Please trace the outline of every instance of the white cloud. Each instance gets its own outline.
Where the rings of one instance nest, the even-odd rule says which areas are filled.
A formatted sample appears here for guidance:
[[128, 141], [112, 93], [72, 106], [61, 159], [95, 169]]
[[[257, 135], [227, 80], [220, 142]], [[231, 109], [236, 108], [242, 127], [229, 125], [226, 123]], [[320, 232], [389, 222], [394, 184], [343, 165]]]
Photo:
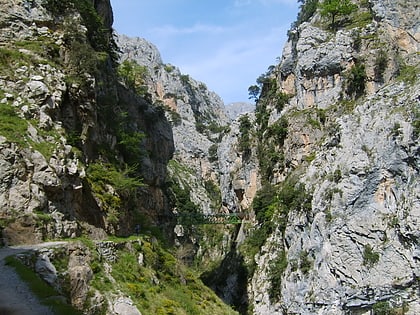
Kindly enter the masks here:
[[226, 30], [224, 27], [213, 25], [196, 24], [190, 27], [176, 27], [172, 25], [166, 25], [162, 27], [152, 29], [150, 32], [160, 36], [172, 36], [190, 34], [196, 34], [200, 33], [215, 34], [225, 32]]
[[234, 3], [234, 7], [241, 7], [246, 6], [251, 4], [251, 0], [235, 0]]
[[[265, 36], [246, 36], [232, 40], [223, 42], [223, 44], [215, 45], [213, 50], [209, 51], [197, 51], [194, 55], [182, 60], [178, 60], [177, 64], [183, 73], [187, 73], [197, 80], [205, 82], [209, 89], [213, 90], [223, 98], [225, 102], [242, 101], [246, 101], [248, 97], [247, 88], [254, 83], [258, 76], [266, 71], [269, 66], [276, 63], [276, 58], [281, 55], [282, 43], [279, 42], [285, 38], [286, 27], [272, 28]], [[231, 96], [232, 95], [242, 95], [240, 100]]]

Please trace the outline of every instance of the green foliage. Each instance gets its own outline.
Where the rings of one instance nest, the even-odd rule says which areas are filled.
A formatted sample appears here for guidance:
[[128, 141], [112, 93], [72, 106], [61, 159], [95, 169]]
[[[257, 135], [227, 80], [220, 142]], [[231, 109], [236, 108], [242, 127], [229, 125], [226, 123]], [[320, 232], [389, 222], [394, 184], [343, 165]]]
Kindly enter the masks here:
[[407, 65], [404, 61], [400, 60], [399, 65], [399, 70], [398, 79], [405, 82], [409, 84], [414, 84], [418, 78], [419, 70], [418, 64], [417, 66], [411, 65]]
[[30, 65], [35, 63], [36, 59], [34, 56], [20, 52], [17, 48], [7, 47], [0, 47], [0, 69], [2, 69], [2, 73], [10, 75], [10, 76], [14, 76], [14, 68], [24, 65]]
[[126, 166], [125, 170], [117, 170], [114, 165], [103, 163], [91, 163], [87, 169], [87, 177], [90, 183], [96, 186], [98, 185], [102, 187], [102, 188], [106, 185], [111, 185], [118, 193], [123, 195], [127, 195], [133, 192], [138, 188], [144, 186], [142, 180], [136, 177], [129, 176], [135, 172], [134, 168]]
[[121, 152], [124, 156], [126, 161], [130, 164], [135, 164], [143, 154], [143, 152], [140, 145], [145, 137], [145, 135], [143, 132], [129, 131], [124, 131], [124, 129], [120, 129], [120, 131], [118, 134], [118, 145]]
[[[123, 250], [118, 251], [118, 260], [112, 264], [111, 274], [116, 281], [111, 287], [105, 286], [111, 293], [117, 290], [131, 297], [136, 305], [143, 314], [173, 314], [180, 315], [221, 314], [237, 314], [219, 300], [215, 294], [200, 281], [196, 275], [183, 265], [168, 251], [163, 248], [160, 243], [147, 238], [142, 237], [141, 244], [138, 249], [129, 251]], [[137, 261], [138, 251], [144, 255], [144, 263], [141, 267]], [[99, 278], [104, 276], [101, 272], [94, 275], [93, 283], [100, 284]]]
[[395, 122], [392, 128], [391, 133], [394, 138], [399, 137], [397, 136], [401, 135], [402, 131], [401, 130], [401, 126], [399, 122]]
[[261, 88], [257, 85], [253, 85], [248, 88], [249, 98], [249, 99], [253, 99], [255, 102], [258, 100], [260, 93]]
[[318, 7], [319, 0], [298, 0], [298, 2], [301, 2], [300, 9], [297, 16], [297, 20], [291, 24], [291, 30], [288, 31], [288, 37], [290, 41], [294, 36], [297, 40], [296, 33], [292, 31], [297, 29], [298, 26], [305, 22], [309, 21], [309, 19], [313, 16], [316, 11]]
[[336, 183], [338, 183], [342, 178], [342, 173], [340, 169], [336, 169], [332, 175], [330, 179], [332, 181]]
[[283, 145], [288, 133], [288, 121], [286, 117], [282, 116], [274, 123], [270, 126], [268, 127], [266, 136], [274, 139], [276, 145], [281, 146]]
[[[183, 187], [173, 179], [170, 179], [167, 183], [168, 188], [167, 188], [169, 196], [170, 201], [173, 207], [175, 207], [179, 213], [197, 213], [198, 209], [197, 205], [191, 201], [190, 194], [190, 188], [185, 185]], [[177, 172], [179, 173], [175, 176], [182, 176], [182, 173]]]
[[219, 186], [215, 184], [212, 180], [207, 180], [203, 183], [205, 184], [205, 188], [212, 202], [212, 207], [213, 205], [214, 210], [217, 210], [220, 206], [222, 202], [222, 197], [221, 192]]
[[404, 304], [402, 306], [398, 307], [393, 307], [389, 301], [379, 301], [374, 304], [372, 308], [373, 310], [373, 314], [376, 315], [400, 315], [405, 314], [409, 311], [408, 307]]
[[101, 18], [96, 11], [93, 2], [88, 0], [71, 0], [67, 1], [55, 0], [46, 0], [46, 7], [54, 18], [59, 20], [68, 15], [69, 11], [77, 10], [80, 14], [87, 29], [87, 36], [92, 46], [95, 51], [106, 51], [113, 53], [111, 50], [115, 44], [113, 42], [109, 32], [105, 27]]
[[376, 263], [378, 263], [380, 257], [379, 253], [375, 252], [369, 244], [368, 244], [364, 246], [363, 255], [363, 265], [367, 266], [369, 268], [373, 267]]
[[313, 264], [310, 258], [309, 257], [309, 253], [306, 251], [302, 251], [299, 256], [300, 268], [303, 274], [306, 274], [312, 269], [313, 265]]
[[190, 79], [189, 75], [181, 75], [180, 78], [181, 82], [185, 84], [189, 84], [190, 80]]
[[349, 0], [325, 0], [319, 4], [320, 12], [321, 16], [330, 18], [331, 20], [330, 26], [335, 29], [339, 26], [337, 22], [337, 17], [348, 17], [349, 15], [357, 10], [357, 6]]
[[147, 92], [147, 86], [145, 80], [148, 74], [147, 68], [138, 64], [134, 61], [126, 60], [120, 64], [118, 68], [118, 74], [126, 87], [135, 91], [138, 95], [144, 96]]
[[213, 144], [209, 147], [208, 151], [209, 161], [212, 162], [216, 162], [218, 159], [217, 150], [218, 152], [218, 146], [217, 144]]
[[239, 118], [240, 127], [239, 125], [240, 136], [238, 140], [239, 147], [239, 151], [244, 152], [242, 153], [246, 156], [250, 154], [251, 149], [251, 141], [250, 132], [252, 129], [252, 125], [248, 115], [247, 114], [243, 115]]
[[255, 257], [257, 253], [258, 253], [268, 237], [273, 230], [273, 224], [270, 222], [266, 222], [255, 228], [255, 229], [249, 234], [242, 245], [241, 243], [240, 250], [241, 254], [245, 257], [245, 266], [247, 270], [248, 275], [252, 276], [256, 268], [256, 264]]
[[[136, 189], [144, 185], [141, 179], [135, 177], [131, 177], [135, 169], [126, 166], [125, 170], [117, 170], [114, 165], [103, 163], [91, 163], [87, 169], [87, 179], [96, 198], [100, 201], [102, 209], [107, 213], [108, 222], [113, 225], [118, 224], [120, 216], [120, 208], [122, 204], [122, 197], [125, 197], [125, 200], [131, 199], [133, 195], [135, 196]], [[112, 186], [115, 190], [117, 194], [108, 188], [108, 185]]]
[[266, 184], [259, 190], [254, 198], [252, 203], [252, 207], [256, 216], [257, 220], [261, 223], [269, 221], [272, 219], [274, 212], [278, 206], [277, 191], [276, 187], [269, 184]]
[[7, 140], [13, 142], [26, 146], [25, 140], [25, 136], [27, 132], [28, 125], [26, 121], [17, 114], [17, 109], [12, 106], [8, 104], [0, 104], [0, 135], [1, 135], [7, 138]]
[[290, 95], [287, 94], [283, 92], [277, 92], [274, 97], [275, 107], [278, 112], [281, 112], [286, 104], [288, 103], [290, 99]]
[[292, 178], [285, 181], [281, 186], [278, 195], [279, 200], [282, 206], [288, 211], [292, 210], [303, 211], [307, 212], [311, 210], [312, 195], [307, 192], [303, 183], [298, 183]]
[[365, 90], [365, 85], [367, 77], [365, 70], [365, 65], [359, 62], [356, 62], [355, 64], [350, 70], [346, 77], [346, 92], [350, 97], [355, 98], [362, 96]]
[[81, 312], [77, 311], [70, 305], [64, 302], [62, 298], [56, 298], [61, 296], [54, 288], [50, 286], [37, 275], [34, 271], [30, 269], [26, 266], [19, 260], [14, 257], [10, 256], [6, 258], [6, 264], [14, 268], [22, 280], [27, 283], [31, 291], [36, 295], [43, 305], [48, 306], [54, 313], [58, 314], [77, 315], [81, 315]]
[[283, 274], [286, 269], [288, 264], [286, 252], [284, 250], [279, 253], [277, 257], [270, 262], [270, 271], [269, 278], [271, 285], [269, 288], [269, 296], [272, 302], [277, 301], [280, 297], [281, 287], [281, 283]]
[[377, 52], [376, 56], [374, 69], [375, 79], [376, 80], [380, 82], [383, 82], [383, 75], [386, 69], [388, 62], [388, 57], [387, 52], [381, 49]]
[[[135, 129], [134, 118], [126, 112], [121, 111], [116, 113], [112, 120], [111, 130], [113, 128], [117, 136], [118, 148], [122, 154], [126, 162], [131, 165], [136, 165], [140, 158], [144, 153], [142, 149], [141, 145], [145, 137], [144, 133]], [[117, 118], [115, 122], [115, 120], [115, 116]]]
[[416, 108], [412, 111], [413, 113], [413, 119], [412, 123], [413, 131], [413, 138], [415, 139], [419, 137], [420, 133], [420, 110], [417, 108]]

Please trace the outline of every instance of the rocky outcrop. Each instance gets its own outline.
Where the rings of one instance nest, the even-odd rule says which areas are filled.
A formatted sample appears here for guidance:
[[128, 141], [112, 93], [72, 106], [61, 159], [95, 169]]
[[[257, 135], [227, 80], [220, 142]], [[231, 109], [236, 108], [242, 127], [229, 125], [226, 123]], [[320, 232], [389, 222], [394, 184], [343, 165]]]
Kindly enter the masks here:
[[210, 213], [218, 209], [211, 208], [212, 202], [204, 188], [203, 182], [209, 180], [218, 183], [218, 174], [217, 165], [210, 160], [209, 153], [210, 147], [217, 145], [224, 129], [227, 125], [228, 121], [221, 98], [213, 92], [209, 91], [203, 82], [199, 82], [180, 72], [175, 66], [163, 63], [158, 50], [154, 45], [141, 38], [130, 38], [121, 34], [118, 38], [118, 44], [122, 51], [121, 60], [133, 60], [138, 64], [147, 68], [147, 74], [145, 80], [149, 94], [155, 104], [159, 104], [165, 108], [167, 118], [171, 121], [175, 146], [174, 158], [177, 162], [186, 166], [189, 171], [179, 175], [178, 170], [171, 169], [171, 175], [178, 177], [188, 177], [188, 184], [191, 194], [191, 200], [199, 206], [201, 212]]
[[241, 114], [250, 113], [251, 113], [255, 111], [255, 104], [244, 102], [234, 102], [236, 103], [231, 103], [226, 105], [226, 111], [228, 116], [233, 120], [237, 119]]
[[[147, 187], [143, 187], [136, 196], [145, 201], [138, 204], [139, 211], [146, 209], [153, 221], [164, 212], [168, 205], [162, 189], [166, 176], [166, 165], [173, 152], [173, 142], [172, 131], [166, 119], [150, 102], [138, 96], [120, 83], [113, 61], [112, 24], [112, 9], [109, 1], [92, 1], [93, 9], [75, 2], [66, 3], [35, 1], [22, 1], [14, 2], [2, 1], [1, 25], [2, 61], [2, 72], [0, 78], [0, 98], [3, 118], [0, 133], [1, 178], [0, 193], [0, 214], [3, 220], [14, 220], [13, 226], [5, 226], [5, 242], [11, 244], [20, 242], [14, 230], [20, 229], [33, 234], [29, 239], [39, 241], [44, 238], [73, 237], [99, 228], [109, 232], [127, 234], [131, 233], [133, 217], [123, 210], [127, 205], [119, 203], [122, 215], [112, 224], [109, 220], [109, 211], [105, 209], [103, 199], [93, 187], [86, 173], [88, 165], [94, 163], [115, 163], [117, 168], [124, 168], [124, 164], [139, 165], [136, 176], [141, 176]], [[138, 142], [129, 145], [139, 147], [127, 150], [124, 143], [128, 139]], [[121, 194], [108, 186], [108, 194], [114, 194], [114, 198], [121, 199]], [[14, 134], [9, 123], [18, 129]], [[134, 157], [132, 152], [145, 152]], [[134, 138], [139, 134], [145, 134], [144, 138]], [[25, 227], [30, 220], [33, 216], [30, 228]]]
[[[311, 206], [287, 210], [286, 218], [282, 207], [272, 220], [273, 229], [255, 259], [257, 267], [248, 285], [248, 291], [254, 314], [362, 314], [384, 310], [415, 315], [420, 309], [417, 299], [419, 266], [418, 249], [420, 236], [415, 225], [419, 218], [419, 147], [418, 136], [419, 86], [418, 67], [419, 31], [418, 14], [411, 10], [417, 4], [400, 1], [370, 1], [370, 8], [359, 2], [359, 14], [371, 14], [372, 19], [361, 24], [348, 19], [346, 26], [335, 32], [324, 26], [325, 20], [315, 12], [312, 18], [292, 30], [291, 37], [284, 50], [282, 61], [274, 71], [277, 90], [290, 96], [286, 105], [279, 110], [268, 101], [269, 120], [267, 130], [283, 117], [288, 119], [288, 132], [282, 148], [284, 159], [274, 169], [270, 180], [281, 188], [294, 177], [310, 192]], [[356, 67], [363, 68], [363, 93], [355, 97], [349, 93], [349, 87], [356, 79], [350, 75]], [[386, 59], [379, 75], [379, 57], [381, 53]], [[403, 75], [404, 69], [411, 69], [411, 76]]]

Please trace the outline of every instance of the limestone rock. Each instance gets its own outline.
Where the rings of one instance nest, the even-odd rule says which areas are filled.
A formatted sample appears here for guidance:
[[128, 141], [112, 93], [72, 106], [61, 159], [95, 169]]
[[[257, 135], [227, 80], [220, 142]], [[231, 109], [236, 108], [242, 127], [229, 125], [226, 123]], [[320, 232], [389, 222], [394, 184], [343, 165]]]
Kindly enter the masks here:
[[127, 297], [120, 297], [114, 302], [113, 309], [115, 313], [115, 314], [122, 315], [142, 315], [136, 307], [131, 299]]
[[89, 252], [84, 246], [79, 245], [76, 243], [73, 247], [69, 248], [70, 256], [69, 254], [68, 272], [70, 284], [71, 298], [71, 304], [76, 308], [83, 311], [84, 304], [88, 296], [89, 288], [89, 282], [91, 281], [93, 274], [92, 270], [89, 266], [90, 259]]
[[37, 255], [37, 260], [35, 264], [35, 271], [40, 275], [42, 279], [52, 286], [56, 286], [57, 276], [57, 272], [55, 266], [51, 263], [49, 258], [47, 254]]

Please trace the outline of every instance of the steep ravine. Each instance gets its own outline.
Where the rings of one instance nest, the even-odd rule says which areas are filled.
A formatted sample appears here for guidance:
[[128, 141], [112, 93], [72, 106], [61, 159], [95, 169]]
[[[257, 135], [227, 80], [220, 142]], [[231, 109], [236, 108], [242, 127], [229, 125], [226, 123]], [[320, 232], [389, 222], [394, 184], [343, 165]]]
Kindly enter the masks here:
[[[264, 315], [287, 314], [414, 314], [420, 313], [419, 294], [419, 160], [420, 152], [419, 9], [416, 1], [355, 0], [348, 13], [331, 16], [323, 1], [303, 0], [297, 21], [293, 24], [280, 61], [257, 79], [254, 111], [230, 120], [221, 99], [203, 84], [180, 72], [176, 66], [164, 63], [156, 47], [143, 39], [114, 34], [112, 27], [112, 9], [108, 0], [73, 0], [66, 2], [54, 0], [11, 1], [0, 0], [0, 72], [0, 226], [3, 244], [25, 244], [65, 238], [69, 242], [60, 248], [40, 250], [20, 257], [34, 271], [39, 261], [46, 267], [38, 271], [42, 278], [52, 280], [61, 300], [86, 314], [247, 314]], [[176, 221], [179, 214], [207, 215], [240, 213], [242, 224], [200, 225]]]

